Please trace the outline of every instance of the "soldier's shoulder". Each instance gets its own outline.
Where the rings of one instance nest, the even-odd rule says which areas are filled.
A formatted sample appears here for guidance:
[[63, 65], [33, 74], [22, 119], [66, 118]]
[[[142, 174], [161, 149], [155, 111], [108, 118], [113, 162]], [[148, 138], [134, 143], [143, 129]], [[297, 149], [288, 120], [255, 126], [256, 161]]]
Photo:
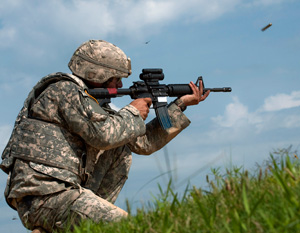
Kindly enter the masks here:
[[66, 94], [69, 93], [70, 95], [73, 91], [74, 92], [78, 93], [78, 91], [84, 89], [81, 86], [72, 81], [68, 80], [62, 80], [57, 82], [56, 82], [50, 85], [54, 87], [53, 88], [57, 89], [57, 91], [60, 91]]

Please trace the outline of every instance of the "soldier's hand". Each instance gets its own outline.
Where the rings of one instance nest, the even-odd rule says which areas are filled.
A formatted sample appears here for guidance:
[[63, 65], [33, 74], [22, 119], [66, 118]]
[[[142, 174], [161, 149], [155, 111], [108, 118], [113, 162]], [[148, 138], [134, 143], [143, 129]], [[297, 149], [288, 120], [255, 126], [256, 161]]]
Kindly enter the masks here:
[[151, 107], [152, 102], [151, 98], [141, 98], [137, 99], [131, 102], [130, 105], [131, 105], [138, 109], [143, 120], [145, 120], [147, 118], [149, 111], [150, 105]]
[[185, 106], [196, 105], [200, 102], [205, 100], [209, 94], [210, 92], [211, 91], [207, 91], [203, 96], [203, 85], [201, 79], [198, 87], [192, 82], [189, 83], [189, 85], [191, 88], [193, 92], [193, 94], [185, 95], [179, 98], [183, 101], [185, 105]]

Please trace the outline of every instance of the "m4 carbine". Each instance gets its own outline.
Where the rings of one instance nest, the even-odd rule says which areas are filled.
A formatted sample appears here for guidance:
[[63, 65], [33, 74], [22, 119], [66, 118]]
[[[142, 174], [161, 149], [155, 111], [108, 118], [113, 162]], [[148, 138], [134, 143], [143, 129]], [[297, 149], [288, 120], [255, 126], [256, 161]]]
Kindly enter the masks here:
[[[167, 110], [167, 97], [180, 97], [187, 94], [193, 94], [192, 90], [188, 84], [160, 84], [159, 81], [164, 79], [163, 69], [143, 69], [139, 77], [142, 81], [133, 82], [133, 85], [128, 88], [97, 88], [89, 89], [88, 93], [98, 100], [99, 103], [110, 103], [110, 99], [116, 97], [128, 95], [133, 99], [150, 97], [152, 99], [153, 107], [160, 124], [164, 130], [173, 127]], [[197, 78], [196, 86], [202, 79], [203, 89], [203, 94], [208, 91], [215, 92], [231, 92], [232, 89], [230, 87], [216, 88], [205, 88], [203, 82], [202, 76]]]

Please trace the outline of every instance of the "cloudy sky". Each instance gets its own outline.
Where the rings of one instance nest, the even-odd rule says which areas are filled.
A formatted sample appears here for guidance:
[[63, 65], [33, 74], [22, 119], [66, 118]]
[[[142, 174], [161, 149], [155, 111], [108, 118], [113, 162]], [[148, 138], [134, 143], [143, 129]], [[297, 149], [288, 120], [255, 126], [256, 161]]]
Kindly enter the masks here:
[[[127, 87], [137, 80], [142, 68], [163, 68], [165, 75], [164, 83], [186, 83], [196, 80], [197, 76], [203, 75], [206, 87], [232, 86], [232, 93], [212, 93], [207, 100], [196, 107], [187, 108], [186, 114], [193, 123], [165, 148], [148, 157], [135, 155], [129, 179], [116, 203], [124, 209], [124, 201], [127, 197], [134, 208], [151, 199], [151, 193], [158, 194], [157, 182], [165, 187], [169, 177], [173, 178], [175, 191], [181, 192], [189, 182], [198, 187], [205, 187], [205, 176], [210, 173], [209, 167], [242, 166], [249, 170], [254, 169], [256, 163], [260, 164], [269, 157], [269, 153], [279, 148], [285, 148], [292, 145], [294, 150], [300, 149], [300, 66], [299, 62], [300, 42], [300, 2], [296, 0], [150, 0], [52, 0], [45, 1], [30, 0], [2, 0], [0, 6], [0, 102], [1, 106], [0, 129], [0, 150], [4, 149], [11, 132], [16, 117], [31, 87], [42, 77], [56, 71], [69, 72], [67, 65], [75, 49], [83, 42], [90, 39], [103, 39], [111, 42], [122, 48], [132, 60], [133, 75], [122, 83]], [[8, 207], [2, 195], [0, 199], [0, 229], [4, 232], [27, 232], [20, 222], [17, 213]], [[131, 101], [127, 96], [112, 101], [118, 107], [122, 107]], [[4, 191], [6, 175], [0, 172], [0, 192]], [[272, 27], [262, 32], [261, 28], [272, 22]], [[155, 116], [152, 112], [150, 118]]]

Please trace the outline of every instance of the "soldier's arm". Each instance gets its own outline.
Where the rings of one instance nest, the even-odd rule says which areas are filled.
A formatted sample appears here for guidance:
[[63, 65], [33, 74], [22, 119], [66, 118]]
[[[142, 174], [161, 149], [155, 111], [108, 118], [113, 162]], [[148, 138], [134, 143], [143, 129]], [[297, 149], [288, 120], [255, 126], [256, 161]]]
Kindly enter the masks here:
[[135, 107], [128, 105], [121, 109], [116, 116], [107, 113], [90, 97], [86, 94], [78, 86], [71, 82], [67, 81], [64, 81], [53, 84], [48, 88], [34, 105], [33, 108], [34, 115], [36, 118], [60, 124], [71, 132], [78, 135], [88, 144], [96, 148], [105, 150], [117, 147], [125, 144], [131, 141], [138, 136], [145, 134], [146, 128], [145, 124], [138, 111]]
[[148, 155], [160, 149], [179, 134], [182, 130], [186, 128], [190, 123], [189, 119], [185, 115], [177, 105], [173, 103], [168, 107], [168, 111], [172, 122], [173, 127], [166, 130], [162, 129], [156, 117], [146, 125], [146, 135], [140, 136], [133, 140], [128, 144], [127, 144], [133, 152], [139, 154]]

